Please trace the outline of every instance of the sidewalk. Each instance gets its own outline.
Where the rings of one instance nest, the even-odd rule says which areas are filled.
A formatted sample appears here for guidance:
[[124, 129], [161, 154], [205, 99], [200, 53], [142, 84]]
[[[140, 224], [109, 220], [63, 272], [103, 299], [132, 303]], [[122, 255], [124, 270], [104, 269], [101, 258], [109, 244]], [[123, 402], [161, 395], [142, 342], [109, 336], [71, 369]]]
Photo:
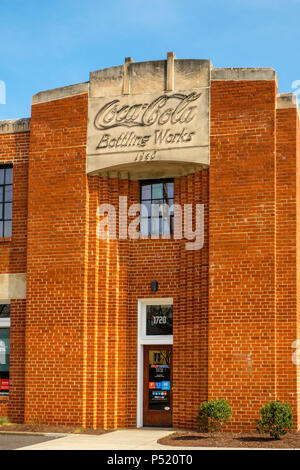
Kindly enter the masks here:
[[157, 440], [168, 435], [174, 431], [173, 429], [160, 429], [152, 428], [144, 429], [129, 429], [119, 430], [109, 433], [101, 435], [92, 435], [74, 434], [58, 436], [53, 434], [48, 434], [49, 438], [55, 439], [16, 449], [19, 450], [110, 450], [114, 451], [123, 450], [144, 450], [171, 451], [176, 452], [182, 450], [237, 450], [245, 451], [258, 450], [298, 450], [296, 449], [249, 448], [195, 447], [166, 446], [158, 444]]
[[183, 447], [163, 446], [157, 443], [157, 440], [168, 435], [174, 431], [171, 429], [133, 429], [119, 430], [109, 433], [101, 435], [81, 435], [75, 434], [58, 438], [57, 439], [17, 449], [20, 450], [162, 450], [160, 451], [172, 449], [174, 451], [184, 449], [196, 450], [195, 448]]

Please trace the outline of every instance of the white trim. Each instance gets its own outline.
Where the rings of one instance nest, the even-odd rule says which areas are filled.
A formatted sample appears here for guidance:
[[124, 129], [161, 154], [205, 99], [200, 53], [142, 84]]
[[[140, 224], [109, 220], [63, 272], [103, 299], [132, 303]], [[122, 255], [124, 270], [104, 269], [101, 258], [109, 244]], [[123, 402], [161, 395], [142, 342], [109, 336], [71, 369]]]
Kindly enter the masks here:
[[173, 298], [145, 298], [143, 299], [138, 299], [138, 346], [137, 355], [138, 359], [137, 364], [137, 428], [143, 427], [143, 363], [144, 359], [143, 354], [143, 345], [173, 345], [173, 335], [159, 336], [146, 336], [146, 316], [145, 314], [147, 305], [173, 305]]
[[32, 105], [34, 105], [61, 99], [77, 96], [88, 93], [89, 87], [89, 82], [82, 82], [84, 83], [75, 84], [48, 90], [40, 92], [32, 96]]

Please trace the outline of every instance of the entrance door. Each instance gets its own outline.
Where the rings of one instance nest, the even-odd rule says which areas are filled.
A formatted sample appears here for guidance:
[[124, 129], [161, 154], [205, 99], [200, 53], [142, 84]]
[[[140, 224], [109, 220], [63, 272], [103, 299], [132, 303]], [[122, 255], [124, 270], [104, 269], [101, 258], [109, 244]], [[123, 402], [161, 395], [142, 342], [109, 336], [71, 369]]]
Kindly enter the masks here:
[[143, 409], [143, 422], [144, 426], [161, 426], [172, 427], [172, 345], [158, 345], [156, 346], [144, 346], [144, 386]]

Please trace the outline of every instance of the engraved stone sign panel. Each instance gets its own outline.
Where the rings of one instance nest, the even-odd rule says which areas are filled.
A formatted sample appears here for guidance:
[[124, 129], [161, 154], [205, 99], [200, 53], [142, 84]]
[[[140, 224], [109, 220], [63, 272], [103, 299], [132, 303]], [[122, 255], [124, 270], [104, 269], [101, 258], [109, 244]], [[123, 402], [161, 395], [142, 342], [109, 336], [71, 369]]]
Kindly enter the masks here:
[[89, 98], [88, 122], [87, 163], [87, 173], [120, 165], [140, 162], [160, 160], [194, 163], [209, 164], [209, 87], [181, 91], [163, 92], [105, 97]]

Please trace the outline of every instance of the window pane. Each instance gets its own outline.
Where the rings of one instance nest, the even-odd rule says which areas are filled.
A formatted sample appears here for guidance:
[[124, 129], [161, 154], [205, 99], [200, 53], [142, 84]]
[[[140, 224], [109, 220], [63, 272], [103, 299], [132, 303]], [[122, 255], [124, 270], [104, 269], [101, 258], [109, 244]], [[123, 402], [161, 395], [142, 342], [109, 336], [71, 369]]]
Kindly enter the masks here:
[[12, 222], [10, 221], [5, 221], [4, 224], [4, 237], [11, 237], [12, 235]]
[[3, 202], [4, 188], [3, 186], [0, 186], [0, 202]]
[[161, 219], [152, 217], [151, 220], [151, 235], [158, 235], [160, 234], [159, 225], [160, 225], [159, 222], [160, 220]]
[[2, 219], [3, 221], [4, 216], [3, 212], [4, 204], [0, 203], [0, 219]]
[[[173, 233], [171, 222], [164, 222], [162, 218], [169, 218], [172, 213], [172, 216], [174, 211], [170, 212], [170, 208], [174, 203], [174, 185], [173, 181], [163, 180], [152, 181], [154, 182], [141, 182], [141, 203], [147, 207], [145, 208], [141, 207], [141, 218], [151, 217], [151, 224], [148, 234], [157, 236], [160, 235]], [[147, 234], [146, 221], [143, 221], [140, 230], [143, 235]]]
[[163, 221], [163, 235], [170, 235], [171, 231], [170, 233], [170, 218], [166, 218], [162, 219]]
[[7, 185], [9, 186], [5, 186], [5, 202], [11, 202], [12, 200], [12, 185]]
[[0, 237], [3, 237], [3, 221], [0, 221]]
[[171, 350], [162, 347], [160, 351], [158, 346], [156, 350], [149, 350], [149, 372], [148, 395], [148, 410], [170, 410], [171, 404]]
[[151, 208], [151, 216], [155, 218], [158, 217], [159, 217], [161, 210], [160, 200], [156, 200], [158, 201], [153, 202]]
[[4, 206], [4, 219], [7, 220], [11, 219], [12, 217], [12, 203], [6, 203]]
[[169, 201], [170, 213], [171, 214], [173, 215], [174, 213], [174, 207], [173, 209], [174, 203], [174, 199], [170, 199]]
[[146, 310], [146, 335], [173, 335], [173, 305], [147, 305]]
[[153, 184], [152, 187], [152, 199], [162, 199], [163, 197], [163, 184], [161, 183], [157, 184]]
[[151, 201], [146, 201], [148, 202], [143, 201], [141, 205], [141, 215], [142, 217], [146, 217], [151, 216]]
[[146, 218], [142, 218], [140, 224], [140, 235], [143, 236], [148, 236], [150, 233], [150, 219]]
[[10, 316], [10, 304], [0, 304], [0, 318], [9, 318]]
[[159, 221], [159, 235], [163, 235], [163, 220], [160, 216]]
[[4, 184], [4, 174], [5, 170], [4, 169], [0, 169], [0, 184]]
[[171, 213], [170, 208], [170, 207], [166, 202], [163, 204], [161, 204], [160, 209], [160, 216], [165, 217], [169, 217]]
[[5, 171], [5, 184], [12, 184], [12, 168], [7, 168]]
[[9, 371], [9, 357], [10, 353], [9, 328], [0, 328], [0, 370], [1, 372], [5, 372]]
[[142, 200], [151, 200], [151, 184], [146, 184], [148, 185], [144, 184], [146, 185], [142, 185]]
[[166, 196], [169, 198], [173, 198], [174, 196], [174, 183], [172, 182], [166, 184]]

